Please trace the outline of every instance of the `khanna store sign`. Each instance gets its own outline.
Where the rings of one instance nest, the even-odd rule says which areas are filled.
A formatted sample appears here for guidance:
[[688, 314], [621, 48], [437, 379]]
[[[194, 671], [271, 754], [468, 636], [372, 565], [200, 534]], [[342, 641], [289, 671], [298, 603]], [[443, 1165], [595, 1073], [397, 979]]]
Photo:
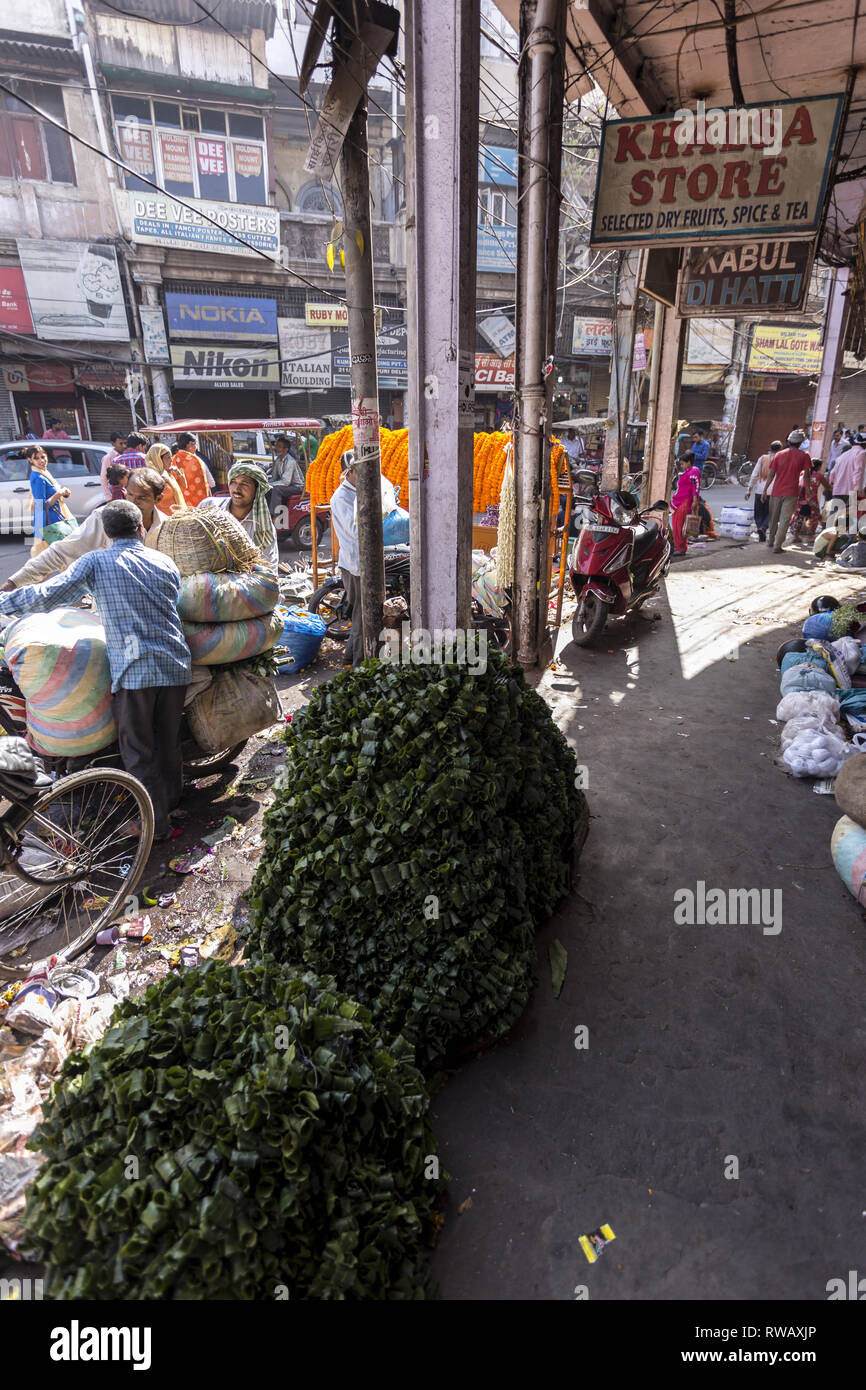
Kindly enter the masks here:
[[731, 114], [740, 117], [737, 140], [718, 143], [709, 129], [698, 132], [696, 121], [664, 116], [604, 123], [590, 243], [592, 247], [679, 244], [713, 241], [813, 236], [818, 229], [841, 115], [842, 95], [829, 95], [805, 100], [782, 101], [773, 105], [773, 140], [767, 146], [760, 117], [765, 107], [744, 107]]

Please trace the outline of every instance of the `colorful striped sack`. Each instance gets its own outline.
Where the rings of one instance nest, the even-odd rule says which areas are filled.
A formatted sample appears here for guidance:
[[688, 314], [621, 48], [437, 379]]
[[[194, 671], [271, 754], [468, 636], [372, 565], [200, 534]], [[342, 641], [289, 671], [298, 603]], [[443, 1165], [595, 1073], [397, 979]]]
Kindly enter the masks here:
[[279, 600], [279, 584], [276, 576], [270, 568], [264, 565], [255, 565], [249, 573], [218, 573], [204, 572], [188, 576], [182, 580], [178, 602], [178, 613], [183, 621], [198, 623], [220, 623], [241, 621], [271, 614]]
[[831, 835], [831, 855], [837, 871], [846, 887], [862, 906], [866, 907], [866, 830], [844, 814], [837, 822]]
[[103, 626], [96, 616], [83, 610], [62, 608], [46, 614], [30, 614], [16, 620], [6, 631], [6, 661], [27, 702], [27, 741], [36, 752], [52, 756], [84, 757], [105, 748], [117, 739], [112, 707], [111, 680]]
[[247, 659], [273, 647], [283, 630], [283, 617], [276, 613], [272, 613], [267, 616], [244, 621], [206, 624], [183, 622], [183, 630], [192, 655], [192, 665], [223, 665]]

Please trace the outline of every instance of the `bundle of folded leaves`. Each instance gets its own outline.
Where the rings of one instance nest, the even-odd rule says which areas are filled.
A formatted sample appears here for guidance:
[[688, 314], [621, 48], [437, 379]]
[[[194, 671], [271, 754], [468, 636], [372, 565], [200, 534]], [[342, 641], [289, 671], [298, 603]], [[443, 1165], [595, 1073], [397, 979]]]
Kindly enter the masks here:
[[400, 1045], [385, 1048], [365, 1010], [335, 991], [332, 982], [265, 961], [243, 968], [213, 962], [159, 982], [142, 998], [120, 1004], [109, 1032], [87, 1054], [70, 1056], [32, 1144], [46, 1159], [30, 1193], [25, 1220], [29, 1241], [48, 1266], [47, 1296], [56, 1299], [419, 1299], [431, 1293], [425, 1249], [437, 1184], [425, 1178], [425, 1155], [432, 1152], [425, 1084]]
[[544, 701], [498, 655], [490, 652], [485, 672], [474, 675], [466, 666], [367, 664], [316, 689], [301, 724], [287, 730], [288, 755], [284, 784], [266, 818], [264, 852], [249, 896], [251, 949], [334, 975], [340, 987], [370, 1008], [387, 1037], [402, 1035], [414, 1045], [423, 1068], [458, 1044], [502, 1036], [521, 1014], [531, 993], [535, 957], [534, 930], [546, 920], [567, 886], [566, 862], [580, 817], [588, 814], [582, 793], [575, 788], [575, 759]]

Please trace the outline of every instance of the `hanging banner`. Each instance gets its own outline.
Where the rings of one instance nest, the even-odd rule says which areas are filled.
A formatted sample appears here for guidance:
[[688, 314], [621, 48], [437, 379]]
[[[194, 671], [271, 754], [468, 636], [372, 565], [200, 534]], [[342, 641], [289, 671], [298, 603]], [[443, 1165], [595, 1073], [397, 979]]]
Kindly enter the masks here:
[[167, 292], [165, 296], [169, 333], [174, 336], [190, 339], [226, 340], [277, 339], [277, 304], [271, 299]]
[[263, 162], [263, 151], [261, 146], [236, 143], [233, 147], [234, 161], [236, 174], [242, 177], [258, 177], [262, 174]]
[[645, 370], [647, 365], [647, 349], [645, 336], [643, 332], [636, 332], [634, 342], [632, 370], [636, 372]]
[[820, 328], [793, 328], [789, 329], [768, 324], [759, 324], [755, 328], [747, 367], [749, 372], [793, 373], [803, 375], [817, 374], [821, 369], [823, 354]]
[[21, 239], [17, 244], [37, 337], [54, 341], [74, 339], [128, 341], [129, 333], [116, 251], [113, 245], [72, 241]]
[[711, 314], [717, 317], [733, 317], [768, 312], [803, 312], [808, 294], [814, 246], [812, 241], [754, 241], [735, 246], [712, 246], [695, 248], [686, 253], [680, 285], [678, 312], [683, 317]]
[[572, 356], [610, 356], [613, 348], [613, 321], [609, 319], [575, 317], [573, 323]]
[[723, 320], [707, 319], [692, 319], [689, 324], [686, 363], [694, 365], [714, 366], [718, 365], [727, 366], [733, 359], [734, 325]]
[[17, 333], [32, 335], [35, 331], [28, 302], [23, 272], [16, 268], [2, 268], [0, 272], [0, 328]]
[[697, 112], [681, 111], [674, 115], [604, 122], [590, 242], [591, 247], [679, 244], [734, 239], [777, 239], [784, 236], [814, 236], [818, 229], [844, 98], [835, 94], [801, 100], [785, 100], [768, 105], [726, 109], [699, 107]]
[[193, 184], [192, 162], [190, 157], [189, 136], [167, 134], [161, 132], [159, 137], [161, 146], [164, 174], [165, 178], [168, 182], [185, 184], [192, 188]]
[[[272, 208], [188, 198], [182, 204], [167, 196], [148, 196], [119, 190], [116, 195], [133, 241], [137, 243], [168, 246], [186, 250], [199, 250], [250, 257], [262, 250], [276, 261], [280, 257], [279, 212]], [[206, 221], [199, 211], [211, 219]]]
[[117, 128], [120, 146], [121, 158], [134, 172], [150, 179], [154, 179], [155, 169], [151, 131], [140, 125], [124, 125]]
[[165, 365], [171, 362], [162, 309], [158, 306], [140, 305], [139, 309], [145, 358], [147, 362], [153, 365]]
[[320, 329], [309, 329], [302, 319], [279, 318], [278, 322], [281, 366], [281, 387], [283, 392], [303, 390], [329, 390], [332, 383], [332, 360], [330, 334]]
[[514, 324], [502, 313], [487, 316], [478, 322], [478, 329], [482, 335], [496, 350], [500, 357], [505, 358], [513, 355], [515, 351], [516, 339], [516, 332]]
[[225, 143], [219, 140], [196, 138], [195, 142], [197, 163], [200, 174], [205, 175], [224, 175], [226, 171], [226, 164]]
[[171, 360], [174, 367], [173, 377], [176, 384], [195, 384], [217, 388], [258, 388], [278, 385], [280, 378], [278, 354], [273, 349], [175, 347], [171, 347]]

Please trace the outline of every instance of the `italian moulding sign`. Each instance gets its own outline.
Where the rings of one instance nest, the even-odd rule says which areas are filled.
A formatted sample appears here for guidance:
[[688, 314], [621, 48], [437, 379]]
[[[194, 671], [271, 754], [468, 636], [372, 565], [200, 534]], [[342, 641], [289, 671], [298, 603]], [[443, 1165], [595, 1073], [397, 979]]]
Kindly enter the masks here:
[[123, 204], [132, 240], [137, 243], [167, 246], [195, 251], [200, 250], [242, 256], [255, 256], [261, 251], [278, 262], [280, 248], [278, 211], [270, 208], [186, 198], [182, 203], [168, 196], [118, 192], [116, 196]]
[[590, 243], [593, 247], [681, 244], [714, 240], [774, 239], [784, 236], [808, 237], [817, 233], [840, 119], [843, 98], [836, 94], [802, 100], [781, 101], [769, 107], [746, 107], [718, 112], [719, 123], [712, 122], [713, 111], [701, 124], [691, 113], [608, 122], [604, 124]]

